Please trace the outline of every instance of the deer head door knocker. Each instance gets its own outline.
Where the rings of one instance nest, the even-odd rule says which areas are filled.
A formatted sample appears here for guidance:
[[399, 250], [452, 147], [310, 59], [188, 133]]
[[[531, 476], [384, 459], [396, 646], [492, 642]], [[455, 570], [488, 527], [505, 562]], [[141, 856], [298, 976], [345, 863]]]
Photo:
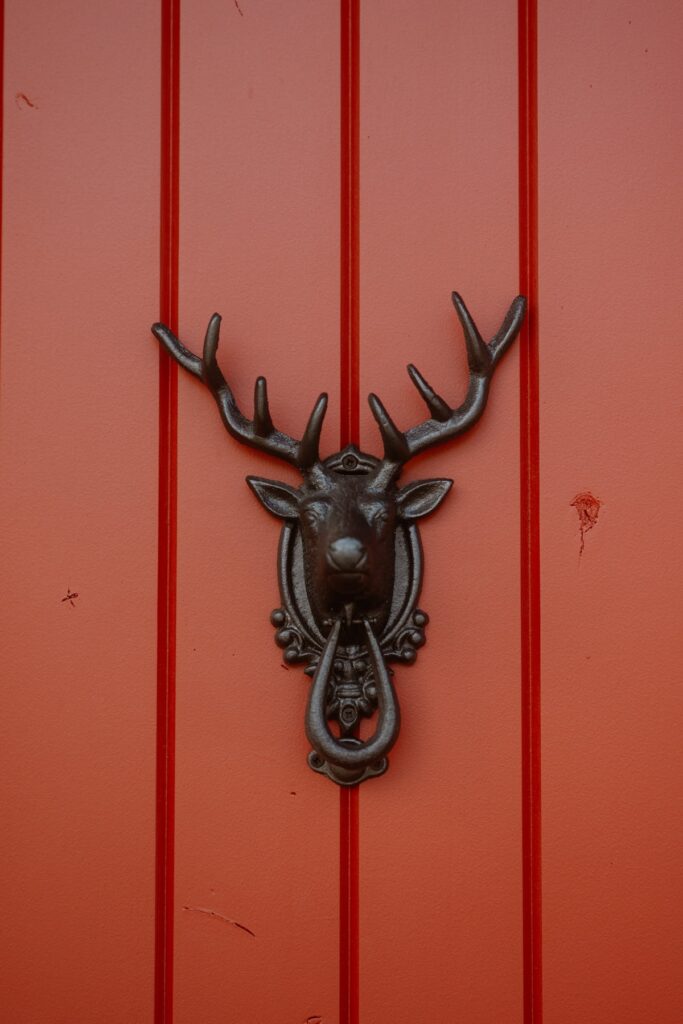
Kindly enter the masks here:
[[[400, 723], [399, 707], [387, 661], [412, 663], [425, 639], [426, 614], [417, 607], [422, 577], [422, 556], [416, 521], [437, 508], [453, 484], [450, 479], [421, 480], [399, 488], [396, 484], [405, 463], [418, 453], [468, 430], [483, 413], [494, 368], [521, 328], [526, 300], [520, 295], [513, 302], [497, 335], [486, 345], [459, 294], [453, 293], [453, 302], [465, 335], [470, 376], [465, 402], [454, 410], [436, 393], [412, 364], [408, 374], [429, 409], [430, 417], [404, 433], [399, 430], [375, 394], [368, 397], [384, 443], [382, 460], [350, 446], [323, 460], [319, 456], [319, 441], [328, 395], [319, 396], [300, 442], [276, 429], [270, 417], [265, 377], [256, 380], [253, 421], [244, 417], [216, 361], [221, 317], [214, 313], [207, 328], [202, 359], [192, 354], [164, 324], [154, 324], [152, 332], [179, 364], [206, 383], [216, 401], [225, 427], [237, 440], [287, 461], [300, 471], [304, 480], [298, 490], [284, 483], [250, 476], [246, 480], [265, 509], [283, 520], [278, 560], [281, 606], [270, 615], [286, 663], [306, 662], [305, 672], [313, 677], [304, 726], [312, 748], [309, 766], [341, 785], [352, 785], [387, 771], [389, 752], [397, 739]], [[362, 742], [356, 735], [360, 717], [371, 717], [378, 710], [377, 728], [371, 738]], [[327, 720], [337, 720], [339, 736], [331, 731]]]

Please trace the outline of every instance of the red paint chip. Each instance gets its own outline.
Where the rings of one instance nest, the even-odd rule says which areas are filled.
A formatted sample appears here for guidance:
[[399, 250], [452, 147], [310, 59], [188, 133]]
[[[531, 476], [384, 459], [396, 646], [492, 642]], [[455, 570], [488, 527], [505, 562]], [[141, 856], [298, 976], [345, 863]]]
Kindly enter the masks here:
[[579, 556], [583, 553], [585, 542], [585, 534], [597, 524], [599, 515], [599, 511], [603, 503], [597, 498], [589, 492], [581, 492], [575, 496], [570, 505], [576, 508], [579, 517], [580, 533], [580, 545]]

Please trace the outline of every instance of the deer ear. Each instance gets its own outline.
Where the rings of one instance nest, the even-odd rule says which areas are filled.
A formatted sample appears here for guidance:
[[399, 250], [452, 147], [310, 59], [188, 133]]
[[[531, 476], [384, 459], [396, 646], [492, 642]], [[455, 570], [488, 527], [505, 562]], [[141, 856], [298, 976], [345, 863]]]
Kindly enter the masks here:
[[297, 519], [299, 510], [299, 498], [297, 490], [284, 483], [251, 476], [247, 476], [246, 481], [262, 505], [275, 516], [285, 519]]
[[451, 479], [431, 479], [433, 480], [418, 481], [408, 484], [399, 491], [398, 498], [398, 509], [400, 518], [407, 520], [416, 520], [421, 518], [436, 509], [449, 491], [453, 483]]

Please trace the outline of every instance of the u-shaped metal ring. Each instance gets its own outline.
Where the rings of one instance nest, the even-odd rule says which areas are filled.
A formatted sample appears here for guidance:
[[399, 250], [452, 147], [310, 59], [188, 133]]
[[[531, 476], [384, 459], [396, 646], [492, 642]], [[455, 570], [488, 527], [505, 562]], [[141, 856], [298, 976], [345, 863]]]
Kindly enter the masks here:
[[[317, 755], [326, 765], [325, 772], [342, 785], [352, 785], [368, 775], [379, 774], [387, 768], [384, 759], [394, 745], [400, 731], [400, 710], [396, 694], [378, 642], [367, 620], [363, 620], [377, 694], [378, 708], [378, 721], [375, 733], [366, 741], [337, 739], [330, 731], [325, 712], [327, 689], [338, 644], [341, 622], [337, 620], [330, 631], [313, 679], [305, 719], [306, 734]], [[321, 764], [313, 766], [321, 770]]]

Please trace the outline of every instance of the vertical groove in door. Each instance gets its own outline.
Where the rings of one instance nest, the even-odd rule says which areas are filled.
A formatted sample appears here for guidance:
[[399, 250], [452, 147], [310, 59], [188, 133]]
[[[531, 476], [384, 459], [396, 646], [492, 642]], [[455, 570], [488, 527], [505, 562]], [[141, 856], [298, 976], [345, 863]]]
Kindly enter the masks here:
[[542, 999], [541, 840], [540, 691], [540, 584], [538, 302], [537, 96], [537, 0], [518, 0], [519, 105], [519, 148], [520, 290], [528, 298], [528, 311], [521, 337], [520, 370], [521, 578], [521, 626], [523, 893], [524, 1024], [541, 1024], [543, 1015]]
[[[175, 738], [176, 574], [177, 500], [177, 367], [165, 351], [160, 350], [159, 373], [159, 472], [157, 661], [156, 907], [155, 912], [155, 1024], [170, 1024], [173, 1018], [173, 923]], [[160, 319], [176, 333], [178, 328], [179, 167], [179, 0], [161, 0], [161, 142], [160, 165], [161, 206], [160, 211]]]
[[[2, 323], [2, 260], [3, 252], [2, 241], [3, 237], [4, 173], [4, 65], [4, 55], [5, 47], [4, 40], [5, 18], [4, 0], [0, 0], [0, 328]], [[0, 331], [0, 374], [2, 370], [1, 356], [2, 352], [2, 337]]]
[[340, 1024], [358, 1024], [359, 1016], [359, 787], [340, 788], [340, 977], [339, 981], [340, 1003]]
[[[359, 133], [360, 111], [359, 38], [360, 0], [341, 0], [340, 10], [341, 76], [340, 147], [341, 155], [340, 316], [340, 396], [341, 400], [340, 441], [342, 447], [350, 443], [359, 444]], [[339, 976], [340, 1024], [359, 1024], [359, 791], [357, 787], [340, 788], [340, 947]]]
[[340, 303], [341, 445], [359, 444], [359, 139], [360, 105], [359, 41], [360, 0], [341, 0], [341, 122], [340, 126], [341, 172], [341, 288]]

